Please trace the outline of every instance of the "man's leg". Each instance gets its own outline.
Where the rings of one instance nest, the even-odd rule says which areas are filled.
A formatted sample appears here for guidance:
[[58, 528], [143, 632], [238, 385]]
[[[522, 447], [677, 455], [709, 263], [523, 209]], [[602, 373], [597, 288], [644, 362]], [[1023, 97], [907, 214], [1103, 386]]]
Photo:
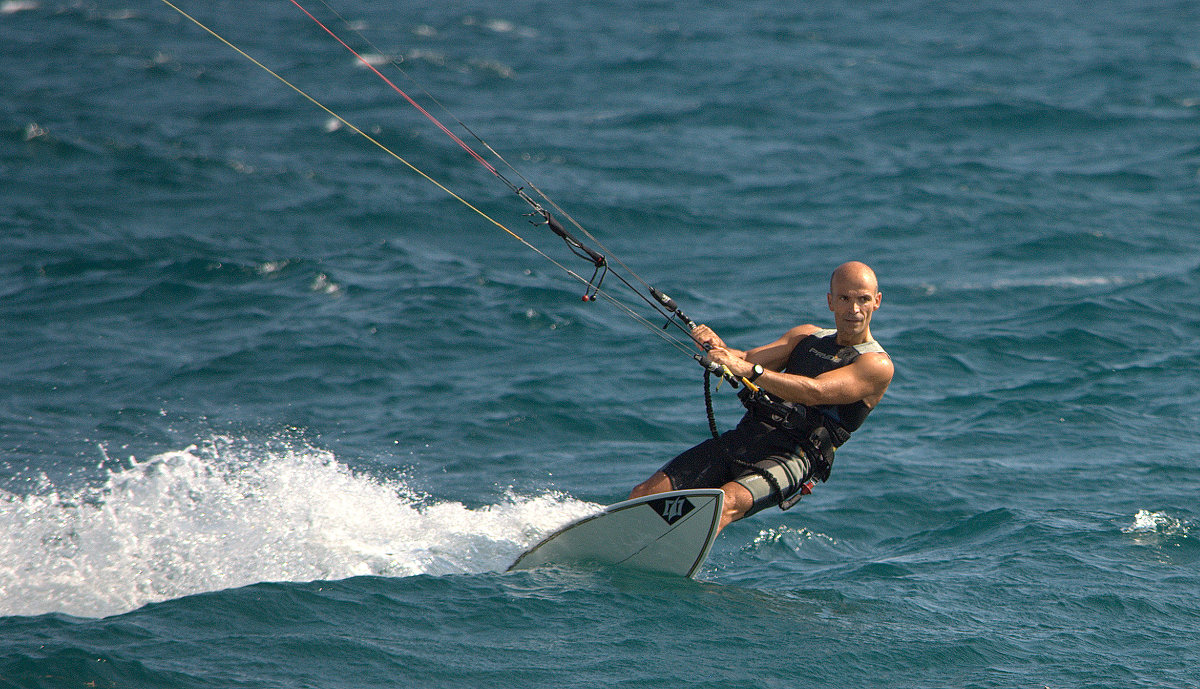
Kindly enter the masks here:
[[[721, 487], [725, 494], [724, 504], [719, 529], [723, 529], [729, 524], [745, 516], [754, 504], [754, 498], [750, 491], [739, 483], [729, 482]], [[632, 499], [673, 490], [672, 482], [663, 471], [657, 471], [648, 479], [634, 488], [628, 497]]]
[[651, 477], [634, 488], [630, 494], [629, 499], [632, 499], [673, 490], [672, 483], [665, 473], [661, 471], [656, 471]]
[[719, 528], [723, 530], [729, 524], [745, 516], [754, 505], [754, 498], [750, 491], [744, 486], [736, 482], [729, 482], [721, 487], [725, 494], [724, 505]]

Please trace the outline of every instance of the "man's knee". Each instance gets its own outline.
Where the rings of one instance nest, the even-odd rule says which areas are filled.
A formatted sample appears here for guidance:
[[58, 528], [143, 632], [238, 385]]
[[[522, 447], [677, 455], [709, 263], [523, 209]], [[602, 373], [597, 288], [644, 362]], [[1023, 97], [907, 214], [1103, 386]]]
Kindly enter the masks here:
[[724, 505], [721, 522], [721, 529], [732, 522], [742, 518], [751, 510], [754, 504], [754, 497], [750, 491], [739, 483], [730, 482], [721, 487], [725, 494]]
[[631, 492], [629, 498], [632, 499], [669, 491], [673, 489], [670, 479], [661, 471], [657, 471], [648, 479], [634, 488]]

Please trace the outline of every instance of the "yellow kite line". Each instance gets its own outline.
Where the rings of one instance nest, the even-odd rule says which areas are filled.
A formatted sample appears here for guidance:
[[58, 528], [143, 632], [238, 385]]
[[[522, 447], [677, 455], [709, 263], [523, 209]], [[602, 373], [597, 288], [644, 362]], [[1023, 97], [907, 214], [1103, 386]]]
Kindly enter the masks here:
[[588, 281], [543, 252], [500, 222], [490, 216], [433, 178], [379, 141], [368, 134], [262, 63], [168, 0], [162, 0], [163, 3], [200, 28], [290, 88], [301, 96], [380, 149], [488, 221], [574, 277], [586, 283]]
[[547, 254], [445, 186], [368, 134], [262, 63], [168, 0], [162, 0], [163, 3], [249, 61], [269, 74], [350, 129], [497, 227], [575, 279], [593, 289], [593, 294], [601, 297], [647, 328], [661, 339], [693, 358], [690, 348], [675, 338], [671, 337], [623, 302]]

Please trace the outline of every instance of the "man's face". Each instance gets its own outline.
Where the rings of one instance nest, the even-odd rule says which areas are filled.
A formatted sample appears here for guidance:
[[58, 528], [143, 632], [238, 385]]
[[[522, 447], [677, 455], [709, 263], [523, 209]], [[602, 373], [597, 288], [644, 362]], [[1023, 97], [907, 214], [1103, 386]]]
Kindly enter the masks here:
[[831, 286], [831, 291], [827, 296], [829, 307], [834, 316], [838, 331], [847, 334], [862, 334], [868, 330], [873, 312], [880, 307], [882, 297], [873, 282], [859, 278], [844, 278], [835, 280]]

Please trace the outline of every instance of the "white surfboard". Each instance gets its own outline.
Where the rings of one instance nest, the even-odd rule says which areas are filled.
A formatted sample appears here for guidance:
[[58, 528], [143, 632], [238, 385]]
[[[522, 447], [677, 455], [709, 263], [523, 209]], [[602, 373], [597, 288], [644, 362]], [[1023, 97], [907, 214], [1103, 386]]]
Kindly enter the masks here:
[[512, 571], [551, 565], [591, 565], [614, 566], [690, 577], [694, 576], [707, 556], [717, 535], [725, 494], [719, 489], [688, 489], [642, 497], [611, 505], [602, 512], [579, 520], [557, 531], [521, 555], [508, 570]]

